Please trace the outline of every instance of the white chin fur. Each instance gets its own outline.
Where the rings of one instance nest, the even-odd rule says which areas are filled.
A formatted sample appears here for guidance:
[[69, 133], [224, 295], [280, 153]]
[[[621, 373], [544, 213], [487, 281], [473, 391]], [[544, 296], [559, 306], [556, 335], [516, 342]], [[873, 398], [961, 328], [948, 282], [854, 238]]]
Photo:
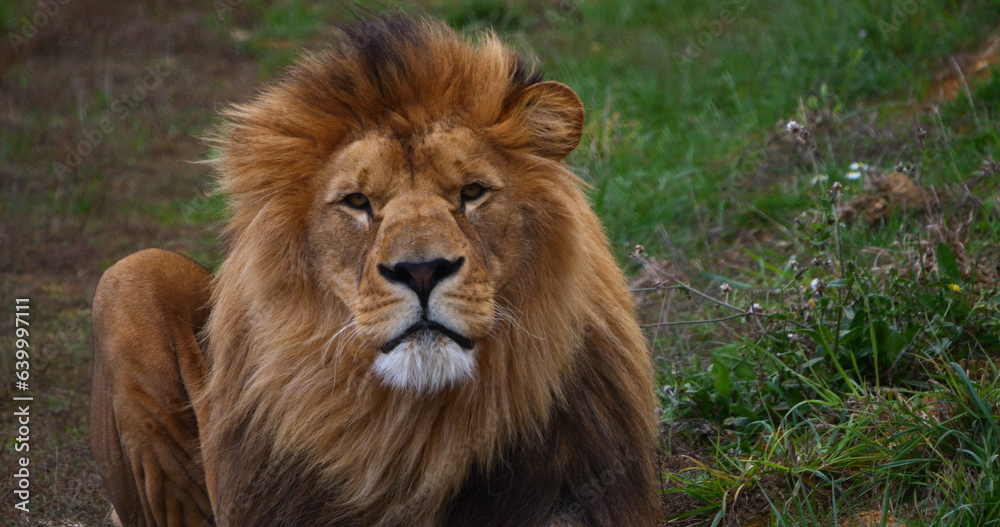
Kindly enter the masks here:
[[435, 331], [420, 331], [412, 335], [388, 353], [380, 353], [373, 364], [373, 369], [386, 385], [399, 389], [412, 389], [420, 393], [432, 393], [451, 385], [464, 382], [472, 377], [475, 365], [474, 350], [464, 350], [451, 339]]

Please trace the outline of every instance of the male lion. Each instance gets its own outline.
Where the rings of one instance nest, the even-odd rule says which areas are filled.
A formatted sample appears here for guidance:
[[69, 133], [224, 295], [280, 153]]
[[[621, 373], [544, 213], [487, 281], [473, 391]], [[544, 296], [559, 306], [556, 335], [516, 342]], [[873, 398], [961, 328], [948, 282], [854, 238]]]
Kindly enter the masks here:
[[633, 304], [600, 225], [563, 160], [579, 143], [583, 124], [583, 106], [571, 88], [541, 79], [489, 32], [472, 45], [438, 22], [395, 14], [370, 18], [344, 31], [337, 47], [306, 57], [252, 102], [230, 109], [221, 146], [220, 185], [230, 199], [226, 258], [215, 278], [193, 262], [168, 251], [150, 250], [127, 257], [106, 272], [96, 291], [93, 313], [95, 358], [91, 427], [96, 458], [117, 513], [124, 525], [249, 526], [648, 526], [657, 522], [656, 430], [650, 361], [633, 312]]

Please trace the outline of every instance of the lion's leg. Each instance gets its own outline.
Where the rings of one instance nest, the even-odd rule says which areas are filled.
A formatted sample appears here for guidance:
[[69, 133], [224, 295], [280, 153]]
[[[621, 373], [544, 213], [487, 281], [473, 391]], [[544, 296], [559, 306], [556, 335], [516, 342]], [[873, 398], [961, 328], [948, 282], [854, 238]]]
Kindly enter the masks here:
[[205, 322], [211, 275], [194, 262], [178, 254], [156, 249], [136, 253], [115, 264], [104, 274], [96, 290], [93, 309], [94, 362], [90, 426], [94, 455], [115, 509], [124, 526], [211, 526], [212, 517], [199, 450], [197, 411], [191, 405], [192, 397], [199, 393], [205, 378], [205, 362], [195, 334]]

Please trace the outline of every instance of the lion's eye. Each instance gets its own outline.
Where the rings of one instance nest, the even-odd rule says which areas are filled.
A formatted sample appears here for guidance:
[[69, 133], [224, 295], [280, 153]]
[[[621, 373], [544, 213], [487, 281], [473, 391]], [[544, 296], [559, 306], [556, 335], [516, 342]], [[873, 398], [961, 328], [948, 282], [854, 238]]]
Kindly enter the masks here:
[[486, 190], [484, 186], [478, 183], [471, 183], [463, 187], [461, 191], [461, 196], [464, 201], [473, 201], [479, 198], [484, 194]]
[[363, 210], [367, 210], [370, 205], [369, 199], [363, 194], [359, 193], [353, 193], [346, 196], [343, 201], [349, 206], [356, 209]]

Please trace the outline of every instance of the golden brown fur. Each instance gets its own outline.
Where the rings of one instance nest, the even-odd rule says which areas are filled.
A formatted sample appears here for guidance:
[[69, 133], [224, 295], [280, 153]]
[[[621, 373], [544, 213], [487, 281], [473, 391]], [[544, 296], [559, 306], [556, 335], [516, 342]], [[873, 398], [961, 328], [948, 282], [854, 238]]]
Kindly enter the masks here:
[[[471, 45], [437, 22], [395, 16], [373, 18], [345, 31], [339, 47], [307, 57], [252, 102], [232, 109], [221, 147], [221, 187], [231, 198], [232, 215], [226, 227], [227, 256], [214, 282], [206, 338], [207, 385], [192, 390], [208, 493], [218, 525], [500, 526], [652, 525], [656, 521], [655, 424], [650, 363], [625, 284], [597, 219], [562, 159], [580, 142], [583, 106], [567, 86], [541, 81], [490, 33]], [[444, 374], [428, 379], [404, 371], [396, 384], [374, 370], [372, 362], [403, 353], [381, 349], [420, 313], [471, 339], [472, 374]], [[438, 260], [456, 262], [455, 268], [418, 307], [414, 293], [387, 278], [398, 262]], [[485, 188], [481, 197], [465, 199], [469, 184]], [[347, 203], [363, 193], [368, 209]]]
[[94, 378], [91, 395], [90, 429], [95, 457], [116, 510], [124, 525], [200, 525], [212, 516], [198, 453], [197, 418], [187, 402], [204, 382], [205, 370], [195, 333], [205, 322], [211, 275], [193, 261], [171, 252], [153, 249], [130, 255], [107, 270], [101, 280], [93, 302]]

